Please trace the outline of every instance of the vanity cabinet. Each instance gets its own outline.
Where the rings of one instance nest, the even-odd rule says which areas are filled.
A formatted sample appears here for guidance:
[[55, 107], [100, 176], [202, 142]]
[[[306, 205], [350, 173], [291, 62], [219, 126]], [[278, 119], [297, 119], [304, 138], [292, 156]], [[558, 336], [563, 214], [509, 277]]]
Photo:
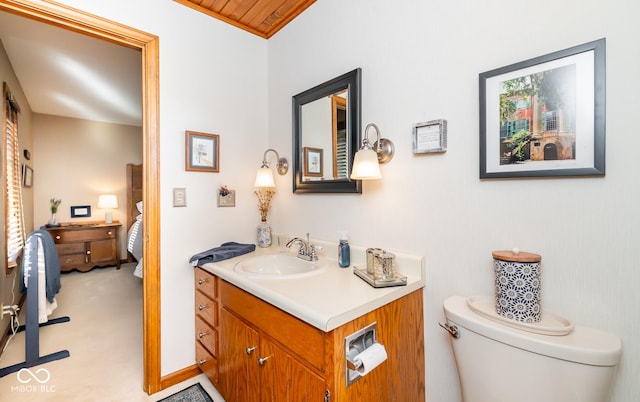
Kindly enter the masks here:
[[[321, 330], [299, 319], [201, 268], [196, 268], [196, 278], [206, 275], [213, 277], [216, 286], [209, 300], [217, 300], [217, 325], [210, 328], [217, 331], [216, 355], [211, 354], [218, 369], [216, 377], [209, 377], [226, 401], [307, 401], [311, 402], [410, 401], [425, 401], [423, 309], [422, 288], [327, 332]], [[385, 346], [389, 358], [369, 373], [347, 387], [345, 378], [346, 370], [345, 338], [375, 322], [377, 323], [377, 340]], [[197, 339], [196, 344], [201, 344], [203, 340]], [[201, 315], [196, 307], [196, 316]]]
[[55, 243], [59, 258], [61, 272], [66, 272], [76, 269], [82, 272], [86, 272], [96, 266], [103, 266], [114, 265], [120, 270], [121, 262], [119, 256], [119, 245], [118, 234], [121, 224], [117, 221], [109, 224], [97, 222], [77, 223], [64, 223], [60, 226], [47, 228]]
[[219, 310], [218, 278], [211, 274], [201, 269], [195, 269], [195, 329], [196, 361], [200, 369], [210, 380], [216, 386], [218, 382], [218, 345], [219, 322], [218, 318]]
[[[323, 402], [327, 389], [323, 378], [308, 367], [308, 362], [279, 345], [278, 339], [270, 336], [230, 311], [224, 305], [221, 309], [221, 332], [222, 340], [220, 354], [220, 390], [225, 399], [231, 401], [264, 402], [314, 401]], [[241, 306], [241, 309], [256, 307], [251, 305]], [[266, 310], [266, 317], [271, 316]], [[222, 288], [227, 284], [223, 283]]]

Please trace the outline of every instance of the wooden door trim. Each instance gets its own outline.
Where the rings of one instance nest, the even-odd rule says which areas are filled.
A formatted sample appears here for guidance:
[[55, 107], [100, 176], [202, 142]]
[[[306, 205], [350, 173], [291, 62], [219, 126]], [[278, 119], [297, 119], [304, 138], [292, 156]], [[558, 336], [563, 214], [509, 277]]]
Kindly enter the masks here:
[[140, 50], [142, 55], [143, 159], [143, 192], [145, 231], [143, 254], [144, 263], [143, 298], [143, 356], [144, 378], [143, 388], [150, 395], [162, 389], [160, 354], [161, 350], [160, 335], [160, 236], [159, 167], [159, 37], [47, 0], [0, 0], [0, 10], [9, 12], [117, 44]]

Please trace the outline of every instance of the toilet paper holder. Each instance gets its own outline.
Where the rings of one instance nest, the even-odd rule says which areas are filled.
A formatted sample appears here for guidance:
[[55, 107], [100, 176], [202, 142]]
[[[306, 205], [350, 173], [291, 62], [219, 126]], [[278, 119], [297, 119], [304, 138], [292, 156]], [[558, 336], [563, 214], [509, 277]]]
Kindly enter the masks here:
[[345, 337], [345, 369], [346, 385], [347, 387], [356, 381], [361, 377], [356, 371], [362, 364], [362, 362], [358, 360], [353, 360], [356, 356], [377, 342], [377, 322], [375, 322]]

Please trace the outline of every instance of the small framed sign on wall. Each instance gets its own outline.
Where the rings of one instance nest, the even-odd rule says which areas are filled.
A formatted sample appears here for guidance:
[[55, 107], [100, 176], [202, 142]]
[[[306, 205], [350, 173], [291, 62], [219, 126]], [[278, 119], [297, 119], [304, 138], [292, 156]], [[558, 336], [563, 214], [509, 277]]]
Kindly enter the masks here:
[[413, 130], [413, 154], [438, 153], [446, 152], [447, 146], [447, 121], [443, 119], [439, 119], [416, 124]]
[[70, 209], [71, 218], [91, 217], [91, 206], [89, 205], [83, 205], [81, 206], [71, 206]]

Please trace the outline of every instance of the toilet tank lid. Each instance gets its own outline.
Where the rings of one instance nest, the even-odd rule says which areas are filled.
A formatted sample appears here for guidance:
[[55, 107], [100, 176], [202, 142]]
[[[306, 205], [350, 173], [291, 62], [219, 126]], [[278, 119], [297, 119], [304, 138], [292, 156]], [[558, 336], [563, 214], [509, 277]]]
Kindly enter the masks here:
[[621, 353], [621, 342], [619, 337], [601, 330], [576, 325], [572, 332], [563, 336], [537, 334], [510, 327], [484, 317], [474, 312], [469, 308], [465, 297], [459, 296], [452, 296], [445, 300], [444, 307], [446, 319], [460, 327], [478, 334], [514, 347], [555, 358], [573, 362], [598, 366], [615, 366], [619, 361]]

